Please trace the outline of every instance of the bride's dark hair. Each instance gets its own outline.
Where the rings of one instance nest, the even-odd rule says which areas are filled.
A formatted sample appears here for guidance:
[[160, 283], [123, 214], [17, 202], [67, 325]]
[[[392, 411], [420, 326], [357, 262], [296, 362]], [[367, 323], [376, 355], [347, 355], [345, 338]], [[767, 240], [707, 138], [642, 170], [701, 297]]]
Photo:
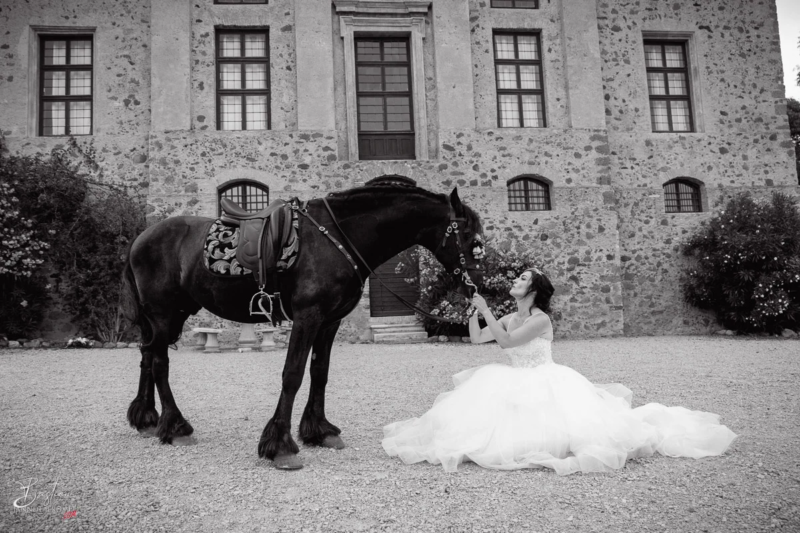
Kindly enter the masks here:
[[550, 301], [554, 292], [554, 288], [547, 276], [536, 268], [532, 267], [524, 270], [531, 273], [531, 283], [525, 296], [534, 292], [536, 293], [534, 298], [533, 305], [530, 310], [531, 312], [535, 306], [547, 314], [550, 310]]

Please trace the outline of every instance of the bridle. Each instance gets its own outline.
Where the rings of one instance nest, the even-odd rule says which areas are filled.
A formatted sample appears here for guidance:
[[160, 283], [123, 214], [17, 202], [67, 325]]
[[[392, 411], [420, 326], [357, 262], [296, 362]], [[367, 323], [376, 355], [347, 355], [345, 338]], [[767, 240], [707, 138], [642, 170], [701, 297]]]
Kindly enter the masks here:
[[[437, 248], [434, 255], [447, 245], [448, 239], [451, 235], [455, 235], [454, 241], [459, 255], [459, 265], [450, 273], [460, 279], [468, 294], [470, 294], [470, 288], [477, 292], [477, 287], [469, 275], [469, 271], [479, 271], [484, 270], [477, 264], [467, 267], [463, 243], [458, 223], [466, 224], [466, 218], [457, 216], [452, 206], [450, 206], [449, 221], [442, 241]], [[341, 236], [355, 256], [359, 259], [369, 273], [389, 292], [407, 307], [424, 316], [439, 321], [454, 323], [460, 323], [458, 321], [431, 314], [410, 303], [386, 285], [383, 281], [369, 266], [344, 232], [338, 222], [326, 198], [322, 197], [322, 200], [333, 222], [339, 231]], [[319, 230], [332, 241], [352, 265], [361, 282], [362, 290], [364, 283], [357, 266], [350, 255], [329, 233], [325, 227], [315, 221], [304, 209], [300, 213], [311, 220]]]
[[454, 209], [450, 205], [449, 216], [449, 222], [442, 240], [434, 253], [435, 257], [441, 249], [446, 247], [450, 236], [454, 236], [454, 241], [458, 254], [460, 266], [455, 267], [451, 274], [460, 279], [468, 294], [470, 294], [470, 288], [477, 293], [477, 288], [469, 274], [470, 271], [482, 271], [483, 269], [478, 262], [469, 267], [466, 263], [466, 259], [464, 251], [464, 245], [461, 232], [459, 228], [459, 223], [466, 224], [466, 217], [457, 217]]

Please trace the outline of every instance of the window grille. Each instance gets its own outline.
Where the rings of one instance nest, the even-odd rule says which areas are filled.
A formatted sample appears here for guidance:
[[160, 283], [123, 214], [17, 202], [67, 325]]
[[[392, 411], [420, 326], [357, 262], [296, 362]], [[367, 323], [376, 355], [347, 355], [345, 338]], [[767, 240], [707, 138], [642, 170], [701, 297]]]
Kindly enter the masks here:
[[539, 35], [531, 33], [494, 33], [494, 50], [496, 77], [498, 119], [499, 127], [520, 127], [529, 128], [546, 126], [544, 107], [543, 77]]
[[[219, 200], [225, 198], [234, 202], [249, 212], [257, 212], [265, 208], [269, 205], [269, 188], [262, 184], [250, 181], [240, 182], [229, 183], [219, 190]], [[222, 211], [220, 210], [218, 202], [218, 212]]]
[[40, 41], [39, 120], [39, 133], [43, 136], [78, 135], [92, 135], [93, 93], [93, 44], [91, 35], [76, 35], [74, 36], [42, 36]]
[[653, 132], [694, 132], [688, 63], [686, 52], [686, 43], [671, 41], [645, 41], [645, 58], [652, 126]]
[[551, 210], [550, 188], [549, 184], [539, 179], [528, 177], [521, 177], [508, 181], [508, 198], [510, 211], [546, 211]]
[[268, 32], [261, 30], [217, 30], [216, 64], [217, 68], [217, 130], [261, 130], [270, 129], [270, 93]]
[[677, 213], [698, 212], [702, 211], [700, 188], [699, 186], [686, 180], [677, 179], [666, 183], [664, 186], [665, 208], [667, 213]]

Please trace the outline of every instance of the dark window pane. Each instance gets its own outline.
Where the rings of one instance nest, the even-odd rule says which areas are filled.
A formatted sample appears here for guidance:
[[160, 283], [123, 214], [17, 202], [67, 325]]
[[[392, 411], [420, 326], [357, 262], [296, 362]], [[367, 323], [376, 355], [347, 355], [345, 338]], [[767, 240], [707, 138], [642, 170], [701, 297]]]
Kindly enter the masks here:
[[356, 41], [356, 61], [362, 62], [363, 61], [381, 61], [380, 48], [380, 42], [362, 41]]
[[405, 92], [409, 90], [409, 80], [408, 67], [387, 67], [384, 66], [386, 87], [384, 88], [388, 92]]
[[407, 46], [406, 42], [384, 42], [384, 61], [389, 62], [408, 62]]
[[66, 102], [43, 102], [43, 135], [64, 135], [66, 132]]
[[66, 65], [67, 41], [45, 41], [44, 65]]
[[389, 97], [386, 99], [387, 121], [387, 130], [394, 131], [406, 131], [411, 129], [410, 101], [410, 97]]
[[66, 71], [45, 71], [44, 75], [43, 94], [48, 96], [59, 95], [66, 95]]
[[383, 90], [382, 81], [382, 67], [373, 66], [359, 66], [357, 70], [358, 91], [375, 91], [379, 92]]

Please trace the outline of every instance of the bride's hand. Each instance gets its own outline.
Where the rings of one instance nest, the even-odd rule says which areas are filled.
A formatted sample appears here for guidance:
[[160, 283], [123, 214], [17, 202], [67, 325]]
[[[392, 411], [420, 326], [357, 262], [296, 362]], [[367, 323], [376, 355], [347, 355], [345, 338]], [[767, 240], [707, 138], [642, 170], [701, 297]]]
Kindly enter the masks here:
[[481, 314], [485, 316], [488, 311], [489, 313], [489, 307], [485, 300], [481, 295], [476, 293], [473, 298], [471, 302], [472, 304]]

